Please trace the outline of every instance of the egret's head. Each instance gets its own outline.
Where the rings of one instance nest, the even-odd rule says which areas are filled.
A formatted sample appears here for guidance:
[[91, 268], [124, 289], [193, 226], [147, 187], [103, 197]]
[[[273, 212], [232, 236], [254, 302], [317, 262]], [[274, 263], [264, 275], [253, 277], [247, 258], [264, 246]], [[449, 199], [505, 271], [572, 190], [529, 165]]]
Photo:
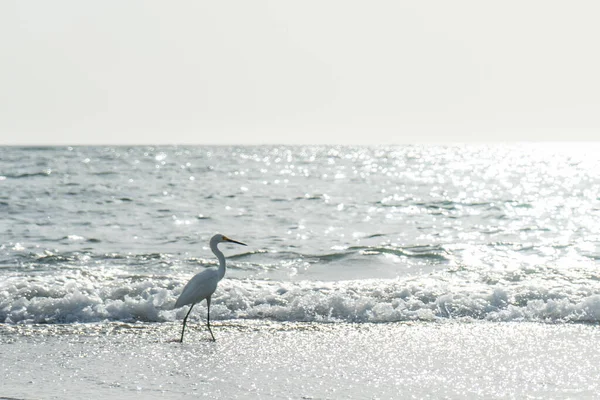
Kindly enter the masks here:
[[211, 242], [218, 243], [225, 242], [229, 242], [238, 244], [246, 246], [246, 244], [238, 241], [233, 240], [221, 234], [217, 234], [211, 238]]

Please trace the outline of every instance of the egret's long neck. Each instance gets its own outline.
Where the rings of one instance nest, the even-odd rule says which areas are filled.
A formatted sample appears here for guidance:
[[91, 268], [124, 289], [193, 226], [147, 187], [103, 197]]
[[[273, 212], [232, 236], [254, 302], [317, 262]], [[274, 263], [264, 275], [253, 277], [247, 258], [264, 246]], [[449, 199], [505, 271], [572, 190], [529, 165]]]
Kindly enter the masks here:
[[223, 279], [226, 269], [226, 264], [225, 257], [222, 252], [218, 249], [217, 244], [219, 243], [215, 243], [211, 242], [210, 246], [212, 251], [217, 257], [219, 261], [219, 267], [218, 271], [219, 275], [219, 280]]

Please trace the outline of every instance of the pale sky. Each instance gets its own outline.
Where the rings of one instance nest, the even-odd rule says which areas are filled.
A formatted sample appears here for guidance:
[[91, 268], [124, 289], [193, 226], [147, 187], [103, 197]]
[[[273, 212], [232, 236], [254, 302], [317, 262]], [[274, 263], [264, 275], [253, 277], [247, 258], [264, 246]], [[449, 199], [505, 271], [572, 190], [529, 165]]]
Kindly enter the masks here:
[[468, 141], [600, 140], [600, 1], [505, 0], [501, 1], [463, 0], [400, 1], [302, 0], [160, 1], [4, 0], [0, 2], [0, 144], [72, 144], [357, 143], [361, 144]]

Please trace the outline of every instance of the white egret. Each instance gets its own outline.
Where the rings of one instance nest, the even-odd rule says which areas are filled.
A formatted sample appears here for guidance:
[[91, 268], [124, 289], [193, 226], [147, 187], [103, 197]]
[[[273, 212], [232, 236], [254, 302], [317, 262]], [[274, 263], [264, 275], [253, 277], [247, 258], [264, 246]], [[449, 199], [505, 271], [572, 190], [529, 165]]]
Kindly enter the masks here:
[[246, 244], [233, 240], [221, 234], [215, 234], [210, 241], [210, 247], [212, 251], [217, 257], [219, 261], [219, 268], [209, 268], [197, 274], [187, 283], [175, 304], [175, 309], [190, 304], [190, 308], [183, 321], [183, 325], [180, 342], [183, 342], [184, 333], [187, 319], [194, 305], [206, 299], [207, 305], [207, 326], [213, 341], [215, 341], [210, 325], [210, 310], [211, 296], [215, 291], [220, 280], [224, 277], [226, 269], [226, 263], [224, 255], [216, 246], [222, 242], [230, 242], [246, 246]]

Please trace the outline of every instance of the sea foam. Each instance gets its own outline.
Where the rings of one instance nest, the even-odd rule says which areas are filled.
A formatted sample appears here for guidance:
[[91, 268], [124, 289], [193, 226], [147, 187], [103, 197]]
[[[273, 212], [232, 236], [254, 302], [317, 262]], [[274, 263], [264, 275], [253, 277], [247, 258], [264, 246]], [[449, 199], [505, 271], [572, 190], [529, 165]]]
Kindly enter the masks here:
[[[211, 319], [267, 319], [279, 321], [344, 322], [390, 322], [412, 320], [471, 319], [497, 321], [583, 322], [600, 322], [600, 287], [592, 281], [586, 286], [571, 282], [565, 277], [559, 285], [555, 280], [550, 287], [543, 281], [511, 281], [509, 276], [496, 277], [491, 285], [472, 272], [442, 272], [407, 278], [339, 281], [299, 281], [293, 282], [250, 279], [224, 279], [213, 296]], [[25, 278], [21, 276], [10, 277], [0, 284], [0, 322], [9, 324], [24, 323], [65, 323], [111, 321], [125, 321], [166, 322], [183, 318], [188, 308], [173, 309], [175, 302], [189, 277], [135, 276], [102, 277], [91, 274], [74, 273], [75, 275], [48, 275]], [[205, 302], [196, 308], [204, 318]]]

